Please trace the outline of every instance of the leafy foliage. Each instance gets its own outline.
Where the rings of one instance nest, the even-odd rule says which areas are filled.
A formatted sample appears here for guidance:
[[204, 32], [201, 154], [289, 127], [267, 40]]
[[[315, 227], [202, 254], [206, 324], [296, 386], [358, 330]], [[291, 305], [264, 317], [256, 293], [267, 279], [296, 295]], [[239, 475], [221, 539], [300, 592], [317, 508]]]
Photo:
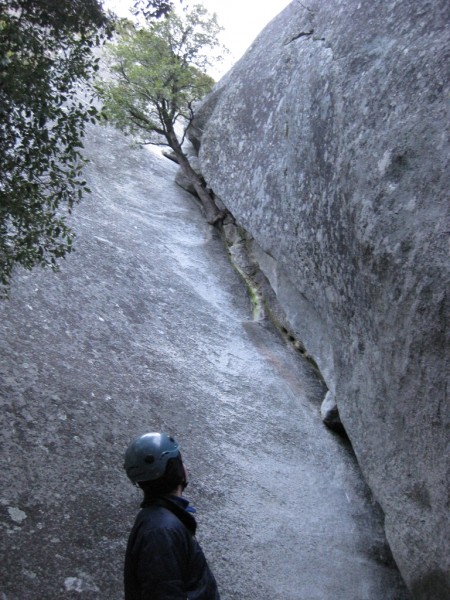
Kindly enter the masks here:
[[[125, 132], [139, 135], [141, 143], [161, 143], [161, 138], [171, 147], [184, 174], [188, 179], [200, 200], [208, 224], [218, 224], [225, 216], [225, 211], [219, 210], [202, 177], [194, 171], [182, 148], [185, 133], [194, 116], [193, 105], [212, 89], [214, 80], [204, 72], [212, 62], [213, 51], [221, 48], [217, 36], [221, 30], [215, 14], [211, 16], [203, 6], [196, 5], [191, 8], [185, 8], [181, 16], [172, 11], [158, 21], [147, 17], [147, 27], [139, 27], [128, 21], [123, 21], [118, 42], [110, 47], [112, 79], [99, 83], [98, 90], [105, 103], [106, 112], [110, 119]], [[184, 129], [180, 139], [176, 126], [178, 122]]]
[[193, 104], [211, 90], [214, 80], [204, 72], [212, 64], [211, 52], [220, 47], [217, 37], [221, 29], [215, 15], [211, 16], [203, 6], [196, 5], [181, 16], [172, 11], [164, 18], [158, 21], [147, 20], [147, 27], [140, 28], [127, 21], [121, 25], [119, 42], [110, 45], [113, 80], [103, 81], [98, 87], [105, 104], [105, 110], [112, 121], [127, 133], [138, 134], [143, 143], [154, 143], [154, 133], [164, 136], [168, 144], [177, 152], [173, 138], [175, 124], [180, 118], [189, 124], [193, 116]]
[[134, 4], [134, 10], [135, 14], [141, 14], [147, 19], [159, 18], [169, 13], [174, 9], [174, 5], [172, 0], [137, 0]]
[[13, 268], [17, 263], [29, 269], [36, 265], [56, 265], [56, 260], [72, 250], [73, 234], [67, 224], [62, 209], [69, 211], [87, 189], [82, 176], [83, 159], [81, 151], [85, 125], [90, 121], [97, 122], [99, 112], [77, 86], [80, 81], [87, 81], [98, 68], [93, 49], [101, 44], [105, 36], [110, 34], [110, 23], [97, 0], [0, 0], [0, 290], [3, 294], [7, 289]]

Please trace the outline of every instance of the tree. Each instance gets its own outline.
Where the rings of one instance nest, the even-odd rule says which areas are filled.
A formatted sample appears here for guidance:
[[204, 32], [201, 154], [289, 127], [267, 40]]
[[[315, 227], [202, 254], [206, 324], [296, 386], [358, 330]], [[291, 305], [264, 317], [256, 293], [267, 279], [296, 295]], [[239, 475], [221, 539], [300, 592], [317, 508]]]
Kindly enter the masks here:
[[[208, 222], [213, 224], [224, 216], [218, 209], [202, 178], [192, 168], [182, 148], [185, 133], [194, 116], [193, 105], [212, 89], [214, 80], [204, 72], [211, 63], [211, 51], [221, 48], [217, 37], [221, 29], [217, 22], [216, 14], [211, 16], [203, 6], [196, 5], [189, 9], [185, 9], [181, 16], [171, 10], [163, 19], [156, 21], [147, 18], [146, 27], [139, 27], [128, 21], [123, 23], [118, 42], [110, 46], [112, 80], [102, 82], [98, 89], [103, 100], [108, 118], [126, 133], [138, 135], [141, 144], [160, 143], [162, 138], [173, 151], [184, 173], [192, 184], [203, 206]], [[183, 135], [177, 135], [177, 123], [183, 123]], [[161, 138], [155, 142], [155, 134]]]
[[146, 19], [159, 18], [164, 15], [166, 15], [174, 9], [174, 5], [172, 0], [136, 0], [134, 4], [134, 10], [135, 14], [142, 14]]
[[63, 213], [69, 211], [87, 189], [82, 177], [83, 158], [81, 153], [84, 130], [87, 121], [97, 121], [99, 111], [79, 93], [78, 83], [89, 79], [98, 67], [93, 51], [110, 32], [110, 22], [97, 0], [0, 0], [0, 288], [0, 294], [7, 291], [13, 269], [18, 263], [29, 270], [36, 265], [57, 267], [57, 260], [72, 250], [73, 233], [67, 224]]

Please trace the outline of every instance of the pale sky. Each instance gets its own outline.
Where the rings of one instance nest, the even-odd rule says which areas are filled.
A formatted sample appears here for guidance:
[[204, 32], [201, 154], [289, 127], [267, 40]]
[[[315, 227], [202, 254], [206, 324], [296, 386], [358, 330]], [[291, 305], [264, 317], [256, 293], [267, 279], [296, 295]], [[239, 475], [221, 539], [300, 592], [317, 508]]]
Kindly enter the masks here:
[[[222, 43], [230, 50], [231, 54], [217, 70], [214, 77], [218, 78], [226, 72], [241, 56], [268, 22], [285, 8], [292, 0], [191, 0], [191, 4], [200, 3], [210, 12], [217, 14], [219, 24], [225, 29], [222, 35]], [[103, 0], [104, 7], [110, 9], [120, 16], [129, 17], [128, 8], [133, 4], [133, 0]]]

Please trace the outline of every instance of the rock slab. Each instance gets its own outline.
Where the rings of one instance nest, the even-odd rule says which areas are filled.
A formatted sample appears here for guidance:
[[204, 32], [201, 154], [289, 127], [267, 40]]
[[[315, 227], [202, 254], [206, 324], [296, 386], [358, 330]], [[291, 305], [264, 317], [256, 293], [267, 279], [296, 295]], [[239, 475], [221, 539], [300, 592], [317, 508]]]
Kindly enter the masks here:
[[192, 137], [208, 184], [255, 241], [255, 250], [294, 331], [319, 365], [329, 390], [328, 401], [335, 401], [369, 486], [384, 509], [386, 534], [396, 560], [414, 598], [434, 600], [450, 597], [450, 533], [448, 523], [448, 432], [449, 428], [448, 375], [448, 240], [449, 216], [448, 69], [450, 6], [447, 0], [419, 1], [401, 0], [314, 0], [291, 3], [263, 32], [200, 108]]

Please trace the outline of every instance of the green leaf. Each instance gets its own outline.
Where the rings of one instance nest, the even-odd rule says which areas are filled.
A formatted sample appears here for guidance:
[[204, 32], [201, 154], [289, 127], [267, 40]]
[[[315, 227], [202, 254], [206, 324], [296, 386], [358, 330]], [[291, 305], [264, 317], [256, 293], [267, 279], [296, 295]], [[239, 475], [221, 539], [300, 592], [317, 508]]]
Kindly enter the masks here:
[[15, 265], [20, 264], [29, 270], [37, 265], [50, 265], [69, 251], [69, 229], [56, 215], [71, 210], [79, 184], [77, 178], [83, 161], [80, 152], [85, 124], [96, 116], [89, 104], [80, 104], [76, 97], [77, 83], [87, 81], [96, 70], [98, 59], [91, 53], [96, 44], [111, 35], [111, 25], [97, 0], [59, 0], [55, 2], [25, 2], [21, 0], [9, 0], [2, 3], [0, 21], [0, 79], [2, 98], [0, 111], [0, 252], [0, 294], [5, 294]]
[[98, 80], [96, 89], [104, 104], [104, 110], [109, 120], [125, 132], [138, 135], [144, 144], [156, 133], [165, 135], [167, 143], [173, 147], [180, 144], [175, 135], [175, 124], [182, 114], [192, 118], [191, 105], [212, 89], [214, 82], [203, 70], [210, 62], [209, 56], [210, 50], [218, 46], [217, 35], [221, 29], [214, 15], [210, 16], [204, 7], [196, 5], [180, 16], [172, 11], [160, 22], [149, 21], [147, 27], [137, 27], [129, 21], [122, 21], [118, 30], [119, 36], [117, 41], [108, 47], [109, 62], [115, 76], [112, 81]]

